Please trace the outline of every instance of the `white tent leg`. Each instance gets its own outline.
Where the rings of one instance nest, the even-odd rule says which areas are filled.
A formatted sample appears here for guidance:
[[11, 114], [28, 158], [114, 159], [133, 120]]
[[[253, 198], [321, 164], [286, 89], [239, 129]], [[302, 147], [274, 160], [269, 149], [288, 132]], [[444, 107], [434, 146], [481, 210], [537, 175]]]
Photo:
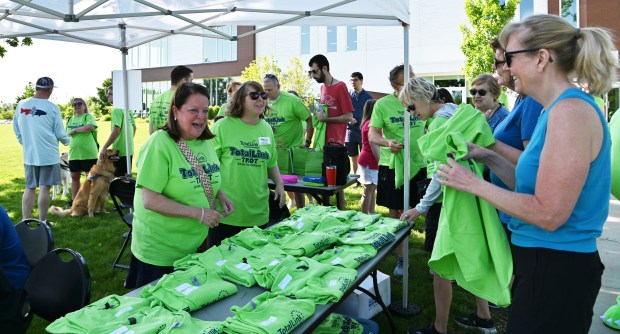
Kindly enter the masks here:
[[125, 25], [119, 25], [121, 32], [121, 42], [122, 62], [123, 84], [124, 104], [123, 108], [124, 114], [124, 119], [123, 123], [125, 132], [126, 158], [127, 173], [130, 177], [132, 172], [131, 145], [132, 141], [129, 139], [133, 137], [133, 128], [130, 123], [128, 114], [129, 110], [128, 84], [127, 63], [126, 56], [127, 58], [128, 50], [126, 47], [126, 29]]

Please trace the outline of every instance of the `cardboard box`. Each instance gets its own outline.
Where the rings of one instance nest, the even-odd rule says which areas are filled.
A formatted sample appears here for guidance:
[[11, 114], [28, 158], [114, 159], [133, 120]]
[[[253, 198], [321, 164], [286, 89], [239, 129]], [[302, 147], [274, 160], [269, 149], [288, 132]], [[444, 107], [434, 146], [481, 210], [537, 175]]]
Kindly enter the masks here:
[[[380, 305], [367, 295], [358, 290], [354, 290], [336, 309], [335, 312], [365, 319], [369, 319], [373, 317], [383, 310]], [[378, 271], [377, 276], [378, 285], [381, 298], [385, 305], [389, 306], [391, 302], [391, 298], [390, 277], [382, 272]], [[369, 276], [359, 285], [374, 294], [374, 290], [371, 276]]]

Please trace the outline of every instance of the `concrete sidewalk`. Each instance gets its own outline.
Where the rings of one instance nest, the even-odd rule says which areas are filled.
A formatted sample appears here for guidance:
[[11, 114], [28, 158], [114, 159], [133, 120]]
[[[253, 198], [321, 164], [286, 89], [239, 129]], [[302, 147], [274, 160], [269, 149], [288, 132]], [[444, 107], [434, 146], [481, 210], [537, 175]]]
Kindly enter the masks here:
[[600, 290], [595, 304], [592, 325], [589, 332], [591, 334], [618, 334], [620, 332], [605, 326], [599, 317], [611, 306], [617, 304], [616, 298], [620, 293], [620, 202], [612, 197], [610, 200], [609, 216], [605, 224], [602, 236], [598, 239], [597, 243], [600, 256], [605, 268], [602, 280], [602, 286]]

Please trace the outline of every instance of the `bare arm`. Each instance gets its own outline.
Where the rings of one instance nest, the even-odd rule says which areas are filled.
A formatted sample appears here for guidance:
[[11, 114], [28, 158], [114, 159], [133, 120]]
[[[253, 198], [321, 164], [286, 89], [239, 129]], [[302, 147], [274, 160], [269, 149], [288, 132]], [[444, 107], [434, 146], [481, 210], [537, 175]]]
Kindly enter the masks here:
[[105, 143], [101, 148], [100, 155], [99, 154], [100, 159], [105, 159], [105, 154], [106, 150], [110, 147], [119, 136], [120, 134], [120, 127], [116, 126], [114, 126], [112, 131], [108, 139]]
[[88, 124], [81, 127], [79, 127], [69, 131], [68, 134], [68, 135], [72, 135], [79, 132], [91, 132], [94, 128], [95, 127], [91, 124]]
[[392, 153], [397, 153], [401, 151], [404, 145], [394, 140], [389, 140], [383, 137], [380, 132], [380, 129], [375, 127], [369, 127], [369, 132], [368, 134], [369, 138], [369, 142], [376, 145], [380, 147], [388, 147]]
[[284, 184], [278, 166], [275, 166], [268, 169], [268, 177], [276, 184], [275, 191], [275, 200], [279, 200], [279, 207], [283, 207], [286, 202], [286, 197], [284, 189]]
[[560, 102], [550, 111], [545, 142], [541, 155], [534, 195], [513, 192], [502, 189], [480, 179], [468, 170], [449, 159], [449, 165], [441, 165], [439, 174], [442, 184], [474, 194], [486, 200], [500, 210], [512, 216], [549, 231], [554, 231], [564, 224], [572, 212], [580, 195], [586, 180], [591, 162], [598, 156], [602, 143], [603, 134], [600, 120], [590, 105], [580, 100], [574, 99], [567, 99]]
[[317, 113], [317, 117], [319, 121], [327, 123], [347, 123], [351, 122], [353, 118], [352, 113], [352, 112], [343, 113], [342, 115], [334, 117], [326, 117], [323, 111], [318, 111]]
[[[172, 217], [183, 217], [195, 219], [199, 222], [211, 228], [217, 226], [221, 220], [221, 214], [215, 210], [208, 208], [194, 207], [182, 204], [172, 200], [161, 194], [146, 188], [142, 187], [142, 200], [145, 209], [153, 211], [165, 216]], [[202, 216], [202, 221], [200, 220]]]
[[[496, 139], [496, 143], [489, 148], [500, 155], [510, 163], [516, 165], [520, 156], [523, 152], [523, 151], [508, 145]], [[523, 145], [525, 148], [529, 144], [529, 140], [523, 140]]]
[[314, 134], [314, 130], [312, 120], [312, 116], [309, 116], [306, 120], [306, 142], [311, 142]]

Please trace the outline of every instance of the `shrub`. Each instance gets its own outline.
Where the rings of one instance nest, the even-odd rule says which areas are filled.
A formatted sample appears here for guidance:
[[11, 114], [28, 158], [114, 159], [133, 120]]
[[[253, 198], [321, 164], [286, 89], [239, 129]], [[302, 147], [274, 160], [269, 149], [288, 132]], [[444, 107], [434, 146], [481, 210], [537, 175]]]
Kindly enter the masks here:
[[208, 118], [210, 119], [214, 119], [219, 111], [220, 110], [220, 106], [214, 105], [210, 106], [209, 107], [209, 114]]
[[103, 121], [111, 121], [111, 115], [109, 114], [104, 115], [102, 117]]
[[5, 110], [0, 112], [0, 119], [5, 120], [12, 120], [14, 112], [10, 110]]

